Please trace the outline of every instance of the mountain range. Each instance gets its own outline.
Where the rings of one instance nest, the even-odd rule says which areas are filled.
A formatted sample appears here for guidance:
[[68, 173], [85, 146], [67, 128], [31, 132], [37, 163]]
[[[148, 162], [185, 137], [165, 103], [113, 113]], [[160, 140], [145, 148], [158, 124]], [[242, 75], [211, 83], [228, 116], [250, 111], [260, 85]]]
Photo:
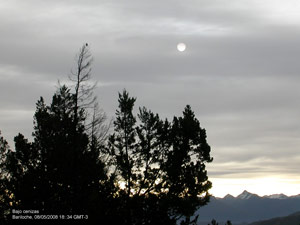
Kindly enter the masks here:
[[213, 218], [221, 224], [229, 220], [235, 225], [238, 224], [248, 224], [255, 221], [271, 219], [271, 218], [288, 216], [293, 213], [300, 211], [300, 195], [291, 196], [287, 196], [283, 194], [279, 194], [264, 196], [262, 197], [244, 190], [239, 196], [235, 197], [231, 195], [227, 195], [223, 198], [218, 198], [212, 196], [210, 201], [207, 205], [200, 208], [196, 211], [195, 215], [199, 215], [198, 220], [200, 224], [210, 222]]

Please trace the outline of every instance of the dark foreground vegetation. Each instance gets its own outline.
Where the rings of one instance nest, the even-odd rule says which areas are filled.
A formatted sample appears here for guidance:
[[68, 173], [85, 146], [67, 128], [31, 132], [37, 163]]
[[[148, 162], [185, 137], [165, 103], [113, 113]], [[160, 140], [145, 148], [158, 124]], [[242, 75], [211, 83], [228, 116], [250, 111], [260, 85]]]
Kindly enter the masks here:
[[300, 212], [297, 212], [285, 217], [279, 217], [268, 220], [261, 221], [249, 224], [252, 225], [300, 225]]
[[[201, 127], [190, 106], [186, 106], [181, 117], [174, 117], [172, 121], [163, 120], [156, 114], [144, 107], [140, 107], [136, 116], [133, 112], [136, 99], [130, 96], [126, 90], [119, 94], [119, 106], [111, 127], [106, 121], [105, 114], [101, 112], [93, 95], [94, 86], [90, 84], [91, 68], [91, 57], [87, 44], [80, 49], [77, 59], [75, 71], [71, 76], [74, 85], [69, 87], [61, 84], [53, 96], [51, 104], [47, 105], [42, 97], [37, 102], [34, 117], [34, 124], [33, 141], [29, 141], [20, 133], [14, 138], [15, 148], [10, 148], [4, 138], [0, 138], [0, 150], [1, 154], [0, 165], [0, 210], [1, 224], [10, 223], [16, 211], [24, 214], [24, 210], [38, 210], [38, 212], [27, 212], [34, 217], [45, 215], [57, 215], [59, 219], [47, 220], [48, 223], [64, 222], [68, 217], [74, 224], [74, 215], [84, 215], [76, 222], [86, 223], [86, 220], [100, 224], [174, 224], [180, 220], [182, 224], [189, 224], [193, 222], [190, 218], [198, 207], [206, 204], [210, 197], [208, 191], [211, 187], [211, 183], [208, 179], [205, 164], [211, 162], [210, 147], [206, 140], [206, 131]], [[38, 220], [39, 225], [46, 221]]]

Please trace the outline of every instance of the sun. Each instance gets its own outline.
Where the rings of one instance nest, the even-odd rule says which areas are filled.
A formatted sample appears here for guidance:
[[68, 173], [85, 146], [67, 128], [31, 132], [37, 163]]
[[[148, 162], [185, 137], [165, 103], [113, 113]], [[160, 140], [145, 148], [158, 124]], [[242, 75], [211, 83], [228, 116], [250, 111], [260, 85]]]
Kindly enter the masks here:
[[186, 49], [186, 44], [184, 43], [178, 43], [177, 46], [177, 50], [180, 52], [184, 52]]

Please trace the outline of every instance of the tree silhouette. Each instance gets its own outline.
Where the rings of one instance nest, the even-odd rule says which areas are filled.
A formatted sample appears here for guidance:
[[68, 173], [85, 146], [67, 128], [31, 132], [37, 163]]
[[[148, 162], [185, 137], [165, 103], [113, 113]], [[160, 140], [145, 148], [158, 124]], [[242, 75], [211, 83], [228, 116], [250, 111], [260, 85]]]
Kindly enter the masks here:
[[[218, 225], [217, 221], [214, 219], [211, 221], [211, 225]], [[232, 225], [231, 221], [229, 220], [228, 220], [225, 225]], [[210, 225], [209, 223], [208, 225]]]
[[62, 86], [53, 97], [51, 105], [47, 106], [42, 98], [38, 101], [34, 118], [34, 141], [31, 143], [21, 134], [15, 137], [15, 151], [8, 151], [5, 165], [8, 179], [6, 189], [14, 195], [11, 199], [11, 209], [39, 209], [42, 213], [67, 214], [89, 214], [91, 218], [101, 215], [105, 203], [107, 198], [110, 194], [109, 183], [106, 174], [105, 166], [99, 157], [99, 149], [89, 148], [89, 140], [84, 127], [85, 114], [83, 109], [79, 110], [76, 118], [74, 112], [75, 100], [74, 96], [66, 86]]
[[214, 218], [211, 222], [211, 225], [218, 225], [218, 224]]
[[144, 107], [139, 108], [137, 115], [133, 114], [136, 98], [131, 97], [126, 90], [119, 94], [119, 104], [112, 134], [106, 139], [108, 127], [104, 125], [105, 115], [100, 111], [93, 93], [94, 85], [90, 86], [91, 68], [91, 55], [87, 45], [83, 45], [76, 59], [76, 72], [71, 74], [75, 85], [71, 89], [65, 85], [59, 86], [48, 106], [42, 97], [37, 102], [34, 117], [34, 124], [33, 141], [29, 141], [20, 133], [14, 138], [15, 150], [10, 149], [6, 141], [0, 135], [0, 168], [1, 172], [0, 183], [0, 208], [3, 222], [11, 217], [12, 209], [38, 209], [43, 214], [63, 214], [67, 215], [82, 214], [89, 215], [89, 220], [103, 224], [122, 224], [126, 225], [137, 224], [175, 224], [179, 221], [182, 225], [191, 224], [196, 224], [197, 217], [191, 219], [197, 208], [208, 203], [210, 195], [208, 191], [211, 187], [211, 183], [208, 179], [205, 165], [213, 160], [210, 156], [210, 147], [206, 140], [206, 131], [201, 126], [190, 106], [186, 106], [181, 117], [174, 116], [173, 121], [163, 120], [156, 114]]
[[75, 105], [74, 106], [74, 111], [75, 120], [76, 122], [78, 111], [81, 108], [85, 108], [93, 104], [96, 100], [94, 96], [93, 95], [93, 88], [94, 90], [96, 84], [90, 84], [89, 82], [91, 78], [91, 74], [92, 68], [91, 69], [92, 60], [92, 56], [89, 49], [88, 45], [84, 44], [79, 50], [79, 52], [76, 57], [76, 62], [75, 71], [71, 70], [71, 76], [69, 76], [69, 79], [74, 82], [75, 86], [74, 101]]
[[[89, 138], [85, 128], [85, 109], [81, 108], [75, 111], [76, 99], [67, 86], [61, 86], [53, 96], [51, 104], [47, 105], [42, 97], [37, 103], [34, 118], [34, 141], [30, 142], [21, 134], [15, 137], [15, 151], [10, 150], [5, 141], [1, 139], [1, 151], [3, 156], [1, 160], [1, 169], [5, 171], [5, 179], [1, 179], [2, 190], [1, 194], [10, 200], [8, 206], [0, 210], [13, 209], [38, 209], [44, 213], [65, 214], [88, 214], [93, 219], [109, 224], [175, 224], [180, 220], [182, 224], [196, 223], [196, 218], [192, 221], [190, 218], [198, 207], [206, 204], [209, 200], [209, 190], [211, 186], [206, 173], [205, 164], [211, 162], [210, 147], [206, 141], [206, 131], [201, 127], [190, 106], [186, 106], [182, 116], [173, 118], [172, 122], [161, 120], [158, 115], [143, 107], [139, 109], [137, 116], [132, 113], [136, 99], [129, 96], [126, 90], [119, 94], [119, 108], [116, 112], [116, 119], [114, 123], [114, 131], [105, 145], [99, 145]], [[103, 158], [109, 159], [105, 165]]]
[[11, 199], [10, 198], [11, 190], [7, 189], [8, 183], [8, 178], [7, 165], [6, 165], [8, 154], [10, 151], [10, 149], [6, 140], [1, 135], [1, 130], [0, 133], [0, 176], [1, 174], [0, 181], [0, 219], [2, 220], [6, 219], [9, 212], [10, 205], [9, 204]]
[[124, 216], [124, 224], [173, 224], [181, 218], [186, 217], [186, 224], [188, 224], [192, 215], [198, 207], [207, 203], [209, 199], [208, 191], [211, 187], [205, 168], [205, 163], [213, 161], [210, 155], [210, 147], [206, 141], [206, 131], [200, 127], [200, 123], [196, 118], [190, 106], [186, 106], [182, 117], [174, 117], [173, 122], [163, 121], [156, 115], [144, 107], [139, 109], [138, 118], [139, 120], [137, 124], [136, 118], [133, 114], [133, 109], [136, 98], [129, 97], [128, 93], [125, 89], [121, 95], [119, 92], [119, 108], [116, 112], [115, 131], [109, 139], [109, 151], [113, 159], [114, 174], [119, 182], [120, 194], [123, 198], [124, 210], [119, 212], [119, 216]]
[[79, 116], [78, 113], [81, 109], [84, 109], [85, 115], [85, 122], [84, 126], [88, 134], [90, 139], [93, 139], [94, 144], [96, 142], [102, 144], [106, 138], [110, 125], [105, 123], [107, 118], [105, 113], [100, 109], [97, 101], [97, 97], [93, 94], [97, 84], [96, 82], [91, 82], [92, 74], [92, 64], [93, 60], [88, 43], [83, 44], [75, 58], [75, 68], [72, 69], [69, 78], [72, 83], [72, 87], [74, 88], [74, 103], [75, 101], [74, 110], [75, 122]]

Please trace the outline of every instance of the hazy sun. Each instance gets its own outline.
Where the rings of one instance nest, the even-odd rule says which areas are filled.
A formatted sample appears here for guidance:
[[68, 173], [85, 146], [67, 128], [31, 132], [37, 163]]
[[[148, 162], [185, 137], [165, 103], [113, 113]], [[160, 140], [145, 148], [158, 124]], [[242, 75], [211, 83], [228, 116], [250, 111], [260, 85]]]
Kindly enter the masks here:
[[178, 51], [182, 52], [186, 50], [186, 44], [182, 43], [178, 43], [177, 46]]

